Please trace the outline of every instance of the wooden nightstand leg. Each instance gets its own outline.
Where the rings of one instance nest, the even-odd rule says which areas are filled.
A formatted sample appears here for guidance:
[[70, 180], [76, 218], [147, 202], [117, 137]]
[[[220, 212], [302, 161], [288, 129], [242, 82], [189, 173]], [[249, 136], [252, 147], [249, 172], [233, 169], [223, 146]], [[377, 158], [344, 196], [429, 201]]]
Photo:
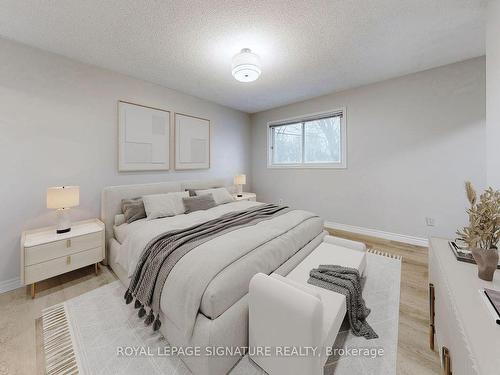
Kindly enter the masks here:
[[35, 297], [35, 293], [36, 283], [32, 283], [34, 284], [31, 284], [31, 298], [34, 299]]
[[96, 277], [98, 275], [99, 265], [99, 263], [95, 263], [95, 271]]

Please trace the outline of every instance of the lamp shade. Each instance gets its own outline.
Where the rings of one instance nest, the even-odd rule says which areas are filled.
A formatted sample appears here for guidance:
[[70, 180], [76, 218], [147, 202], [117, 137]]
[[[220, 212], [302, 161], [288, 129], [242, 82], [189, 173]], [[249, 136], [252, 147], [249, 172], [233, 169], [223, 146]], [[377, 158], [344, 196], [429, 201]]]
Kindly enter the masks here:
[[234, 177], [234, 184], [237, 185], [245, 185], [246, 183], [246, 175], [242, 174], [243, 175], [238, 175]]
[[79, 205], [79, 186], [64, 186], [60, 187], [49, 187], [47, 190], [47, 208], [58, 209], [74, 207]]

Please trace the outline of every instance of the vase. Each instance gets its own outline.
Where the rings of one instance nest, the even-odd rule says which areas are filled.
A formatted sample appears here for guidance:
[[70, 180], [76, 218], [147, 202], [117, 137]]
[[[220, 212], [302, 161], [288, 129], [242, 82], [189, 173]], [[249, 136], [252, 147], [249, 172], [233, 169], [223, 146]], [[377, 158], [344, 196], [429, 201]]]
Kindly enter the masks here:
[[497, 268], [499, 258], [498, 249], [491, 249], [471, 248], [471, 252], [478, 267], [478, 277], [483, 280], [488, 281], [492, 281], [494, 273]]

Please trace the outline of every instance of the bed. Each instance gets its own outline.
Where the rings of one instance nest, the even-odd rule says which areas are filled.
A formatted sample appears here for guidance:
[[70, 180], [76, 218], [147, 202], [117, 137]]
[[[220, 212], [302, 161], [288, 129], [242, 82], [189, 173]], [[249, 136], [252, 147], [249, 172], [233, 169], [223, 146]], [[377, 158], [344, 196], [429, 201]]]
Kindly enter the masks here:
[[[286, 275], [320, 243], [324, 235], [322, 220], [314, 214], [300, 210], [291, 210], [277, 217], [226, 233], [199, 245], [180, 259], [169, 274], [161, 293], [160, 314], [162, 324], [160, 330], [172, 346], [199, 347], [202, 354], [215, 349], [243, 347], [248, 345], [248, 314], [247, 297], [249, 281], [258, 272]], [[183, 191], [187, 189], [203, 189], [215, 187], [229, 186], [228, 181], [220, 179], [201, 181], [187, 181], [107, 187], [103, 190], [101, 215], [106, 227], [107, 252], [105, 261], [126, 287], [144, 247], [150, 239], [169, 230], [186, 228], [218, 217], [227, 213], [249, 209], [262, 203], [245, 201], [231, 202], [203, 211], [152, 220], [143, 219], [130, 224], [115, 225], [115, 216], [121, 213], [121, 200], [151, 194]], [[237, 354], [227, 352], [216, 356], [186, 356], [181, 358], [194, 374], [222, 375], [228, 373], [241, 357]]]

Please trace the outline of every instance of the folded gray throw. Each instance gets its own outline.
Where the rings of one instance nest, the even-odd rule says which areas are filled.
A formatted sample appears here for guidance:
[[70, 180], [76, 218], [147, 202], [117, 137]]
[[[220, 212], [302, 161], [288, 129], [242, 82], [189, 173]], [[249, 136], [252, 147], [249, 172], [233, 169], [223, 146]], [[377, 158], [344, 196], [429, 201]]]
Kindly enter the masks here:
[[310, 271], [310, 277], [307, 283], [320, 287], [342, 294], [346, 296], [347, 313], [352, 333], [357, 336], [363, 336], [367, 339], [371, 339], [378, 338], [378, 336], [366, 320], [371, 310], [366, 307], [364, 300], [362, 297], [361, 280], [358, 270], [352, 268], [344, 267], [337, 265], [320, 265], [319, 267]]
[[229, 213], [212, 220], [186, 228], [166, 232], [158, 236], [149, 242], [142, 253], [124, 297], [128, 305], [135, 299], [135, 307], [139, 309], [138, 315], [142, 318], [147, 314], [145, 308], [149, 307], [150, 311], [145, 320], [148, 325], [154, 322], [153, 327], [157, 331], [161, 325], [159, 316], [161, 292], [169, 274], [177, 262], [190, 251], [200, 245], [216, 237], [237, 229], [252, 225], [288, 212], [289, 208], [285, 206], [279, 206], [272, 204], [262, 204], [245, 210]]

